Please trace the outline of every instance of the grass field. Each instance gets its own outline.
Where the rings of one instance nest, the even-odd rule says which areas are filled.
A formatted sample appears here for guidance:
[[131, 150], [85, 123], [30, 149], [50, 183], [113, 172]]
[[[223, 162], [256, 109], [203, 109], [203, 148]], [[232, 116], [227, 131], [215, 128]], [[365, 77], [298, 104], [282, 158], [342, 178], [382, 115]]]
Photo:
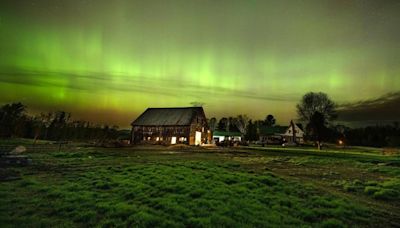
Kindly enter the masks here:
[[[0, 227], [96, 226], [109, 227], [119, 226], [170, 227], [262, 227], [269, 226], [338, 227], [356, 226], [363, 227], [400, 227], [400, 157], [386, 156], [375, 153], [352, 150], [331, 151], [321, 152], [307, 149], [243, 148], [216, 149], [165, 147], [107, 148], [77, 147], [71, 150], [65, 151], [25, 152], [33, 160], [29, 166], [8, 165], [0, 167]], [[22, 141], [14, 144], [29, 143], [29, 141]], [[13, 180], [7, 177], [20, 177]]]

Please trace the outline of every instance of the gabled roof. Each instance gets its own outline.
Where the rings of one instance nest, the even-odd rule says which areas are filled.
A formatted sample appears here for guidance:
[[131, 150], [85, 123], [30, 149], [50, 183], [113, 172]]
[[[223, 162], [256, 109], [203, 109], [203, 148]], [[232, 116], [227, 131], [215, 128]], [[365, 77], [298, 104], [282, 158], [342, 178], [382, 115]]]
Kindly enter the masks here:
[[303, 125], [299, 123], [295, 123], [298, 128], [303, 131], [304, 131], [303, 126]]
[[176, 108], [149, 108], [143, 113], [134, 121], [132, 122], [131, 126], [171, 126], [178, 125], [182, 126], [191, 124], [192, 120], [195, 116], [199, 114], [204, 115], [203, 107], [178, 107]]

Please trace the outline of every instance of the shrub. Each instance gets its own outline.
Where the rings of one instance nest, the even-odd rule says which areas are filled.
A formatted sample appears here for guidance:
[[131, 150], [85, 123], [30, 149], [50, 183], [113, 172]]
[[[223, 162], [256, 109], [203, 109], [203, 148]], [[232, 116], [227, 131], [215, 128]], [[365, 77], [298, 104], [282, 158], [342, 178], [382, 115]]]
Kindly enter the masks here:
[[329, 219], [323, 221], [321, 225], [321, 227], [332, 228], [346, 227], [345, 226], [340, 220], [338, 220], [333, 218], [329, 218]]
[[365, 186], [364, 192], [369, 195], [372, 195], [376, 192], [380, 190], [380, 187], [374, 186], [367, 186], [366, 188]]
[[387, 189], [383, 188], [373, 194], [373, 197], [377, 199], [387, 200], [398, 199], [400, 195], [400, 192], [393, 189]]
[[355, 192], [357, 188], [356, 186], [355, 186], [351, 183], [345, 183], [347, 184], [343, 185], [343, 189], [346, 191], [351, 192]]
[[129, 224], [136, 227], [154, 227], [160, 225], [162, 221], [161, 219], [143, 210], [142, 210], [137, 213], [133, 215], [131, 215], [128, 219], [128, 224]]

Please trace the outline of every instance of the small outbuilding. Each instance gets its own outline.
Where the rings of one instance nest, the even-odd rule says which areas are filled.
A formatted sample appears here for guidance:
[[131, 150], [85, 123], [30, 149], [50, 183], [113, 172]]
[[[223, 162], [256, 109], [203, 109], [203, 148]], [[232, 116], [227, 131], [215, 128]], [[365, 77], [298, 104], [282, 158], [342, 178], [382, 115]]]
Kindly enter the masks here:
[[213, 139], [215, 143], [224, 142], [222, 141], [227, 141], [240, 142], [242, 139], [242, 135], [240, 132], [232, 131], [214, 131], [213, 134]]
[[132, 128], [131, 135], [131, 142], [134, 144], [142, 143], [163, 144], [175, 144], [179, 143], [191, 145], [197, 145], [206, 144], [211, 142], [211, 134], [204, 111], [202, 107], [176, 107], [172, 108], [149, 108], [131, 123]]

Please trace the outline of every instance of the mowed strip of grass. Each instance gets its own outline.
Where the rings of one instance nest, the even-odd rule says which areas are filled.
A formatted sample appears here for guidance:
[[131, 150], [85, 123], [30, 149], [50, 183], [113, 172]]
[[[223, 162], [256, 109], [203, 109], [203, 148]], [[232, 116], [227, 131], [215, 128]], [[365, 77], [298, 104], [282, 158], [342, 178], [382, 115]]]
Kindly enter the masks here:
[[[134, 157], [111, 156], [86, 160], [87, 154], [82, 153], [82, 158], [75, 153], [72, 157], [61, 157], [57, 152], [51, 162], [48, 157], [46, 162], [53, 163], [52, 169], [35, 171], [35, 167], [21, 168], [22, 180], [2, 182], [0, 186], [0, 223], [1, 227], [14, 226], [72, 226], [76, 225], [95, 226], [172, 226], [176, 227], [239, 226], [288, 226], [315, 225], [322, 226], [371, 225], [372, 212], [361, 206], [318, 190], [312, 186], [285, 180], [269, 172], [252, 172], [246, 169], [242, 169], [239, 163], [208, 160], [169, 160], [161, 159], [158, 163], [155, 155], [143, 162], [143, 153], [140, 158]], [[62, 171], [66, 166], [70, 166], [67, 171]]]

